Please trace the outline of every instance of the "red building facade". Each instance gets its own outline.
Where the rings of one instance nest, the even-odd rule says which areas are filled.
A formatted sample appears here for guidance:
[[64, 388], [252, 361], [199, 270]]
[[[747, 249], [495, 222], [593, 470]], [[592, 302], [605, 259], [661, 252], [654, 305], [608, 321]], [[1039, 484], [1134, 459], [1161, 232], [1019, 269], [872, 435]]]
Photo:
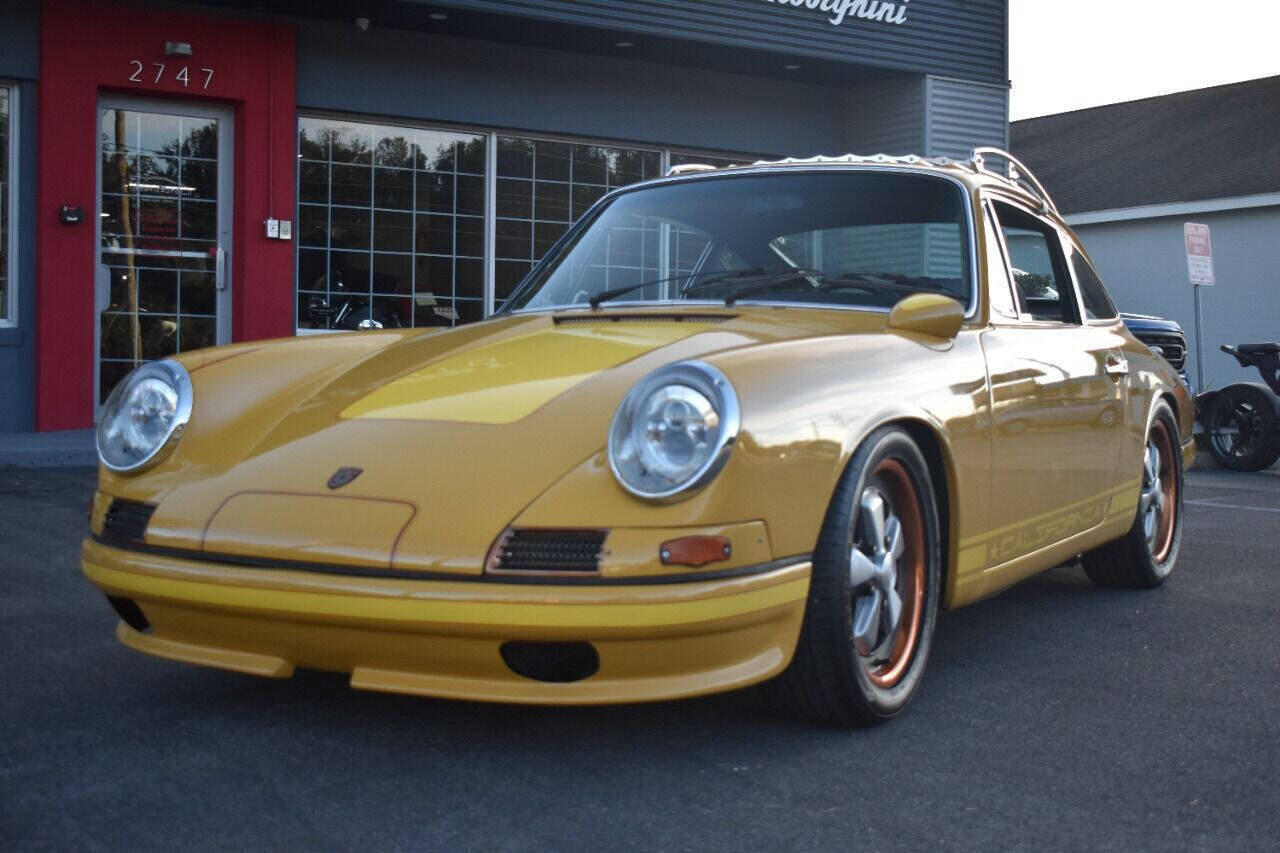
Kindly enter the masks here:
[[[184, 103], [223, 105], [233, 114], [231, 232], [223, 249], [227, 281], [217, 285], [231, 292], [231, 338], [238, 341], [293, 333], [293, 243], [265, 237], [265, 219], [293, 219], [296, 157], [294, 33], [287, 25], [149, 9], [145, 11], [83, 0], [50, 0], [43, 7], [38, 135], [42, 142], [37, 167], [37, 250], [36, 421], [39, 431], [91, 426], [94, 415], [95, 292], [84, 285], [98, 276], [100, 239], [93, 218], [99, 191], [101, 105], [108, 96], [128, 96], [130, 105], [153, 106], [163, 114], [182, 114]], [[64, 222], [63, 208], [86, 210], [78, 222]], [[166, 45], [189, 45], [190, 55], [176, 54], [166, 55]]]

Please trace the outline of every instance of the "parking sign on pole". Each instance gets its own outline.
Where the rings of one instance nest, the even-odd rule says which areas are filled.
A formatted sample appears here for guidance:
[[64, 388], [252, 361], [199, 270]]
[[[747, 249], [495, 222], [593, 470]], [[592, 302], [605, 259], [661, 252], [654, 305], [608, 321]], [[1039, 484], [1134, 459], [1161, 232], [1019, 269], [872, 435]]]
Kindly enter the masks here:
[[1204, 391], [1202, 328], [1201, 287], [1215, 285], [1211, 240], [1209, 226], [1204, 224], [1184, 223], [1184, 233], [1189, 279], [1193, 286], [1195, 300], [1195, 334], [1197, 369], [1197, 389]]
[[1212, 251], [1209, 227], [1203, 224], [1185, 223], [1184, 230], [1189, 277], [1192, 284], [1199, 286], [1215, 285]]

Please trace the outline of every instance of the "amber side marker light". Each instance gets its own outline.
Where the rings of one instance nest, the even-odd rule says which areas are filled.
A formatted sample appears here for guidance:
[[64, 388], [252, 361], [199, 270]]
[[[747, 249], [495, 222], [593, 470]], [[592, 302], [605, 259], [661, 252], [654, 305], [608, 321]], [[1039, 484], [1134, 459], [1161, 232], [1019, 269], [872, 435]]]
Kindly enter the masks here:
[[660, 545], [659, 554], [663, 565], [683, 565], [697, 567], [729, 558], [732, 552], [730, 539], [721, 536], [695, 535], [666, 541]]

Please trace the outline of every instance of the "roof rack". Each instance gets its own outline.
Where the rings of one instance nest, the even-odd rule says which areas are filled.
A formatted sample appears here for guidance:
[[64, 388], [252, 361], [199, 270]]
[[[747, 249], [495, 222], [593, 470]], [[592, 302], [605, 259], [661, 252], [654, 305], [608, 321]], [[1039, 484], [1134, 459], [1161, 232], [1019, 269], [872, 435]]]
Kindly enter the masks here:
[[847, 154], [840, 156], [817, 156], [806, 158], [789, 157], [776, 160], [761, 160], [719, 167], [705, 164], [691, 163], [673, 166], [667, 171], [667, 177], [692, 173], [725, 169], [743, 169], [762, 166], [779, 165], [841, 165], [845, 164], [906, 165], [930, 165], [940, 167], [969, 165], [962, 161], [958, 161], [945, 157], [926, 158], [915, 155], [894, 156], [883, 154], [872, 155]]
[[670, 167], [666, 173], [668, 177], [685, 174], [708, 171], [713, 171], [718, 168], [712, 165], [700, 163], [685, 163], [687, 164], [674, 165]]
[[[977, 147], [971, 152], [970, 159], [975, 170], [1000, 178], [1029, 192], [1040, 200], [1043, 213], [1058, 213], [1058, 209], [1046, 190], [1028, 167], [1007, 151], [993, 147]], [[986, 167], [986, 157], [995, 157], [1007, 161], [1006, 175]]]

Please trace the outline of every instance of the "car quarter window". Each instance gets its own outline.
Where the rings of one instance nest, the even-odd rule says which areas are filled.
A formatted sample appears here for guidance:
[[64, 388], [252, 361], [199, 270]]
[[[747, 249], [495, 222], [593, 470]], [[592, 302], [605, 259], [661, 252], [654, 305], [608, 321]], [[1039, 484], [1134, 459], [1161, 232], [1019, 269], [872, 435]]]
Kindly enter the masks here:
[[1118, 317], [1116, 306], [1096, 272], [1083, 253], [1076, 249], [1068, 242], [1067, 246], [1070, 253], [1070, 264], [1080, 291], [1085, 320], [1112, 320]]
[[987, 273], [988, 301], [993, 318], [1003, 318], [1007, 320], [1017, 320], [1019, 311], [1011, 287], [1008, 265], [1001, 242], [995, 217], [989, 204], [984, 204], [983, 208]]
[[1077, 323], [1078, 319], [1073, 293], [1074, 289], [1063, 253], [1059, 232], [1050, 224], [1015, 206], [1000, 202], [993, 203], [1004, 241], [1021, 313], [1037, 321]]

